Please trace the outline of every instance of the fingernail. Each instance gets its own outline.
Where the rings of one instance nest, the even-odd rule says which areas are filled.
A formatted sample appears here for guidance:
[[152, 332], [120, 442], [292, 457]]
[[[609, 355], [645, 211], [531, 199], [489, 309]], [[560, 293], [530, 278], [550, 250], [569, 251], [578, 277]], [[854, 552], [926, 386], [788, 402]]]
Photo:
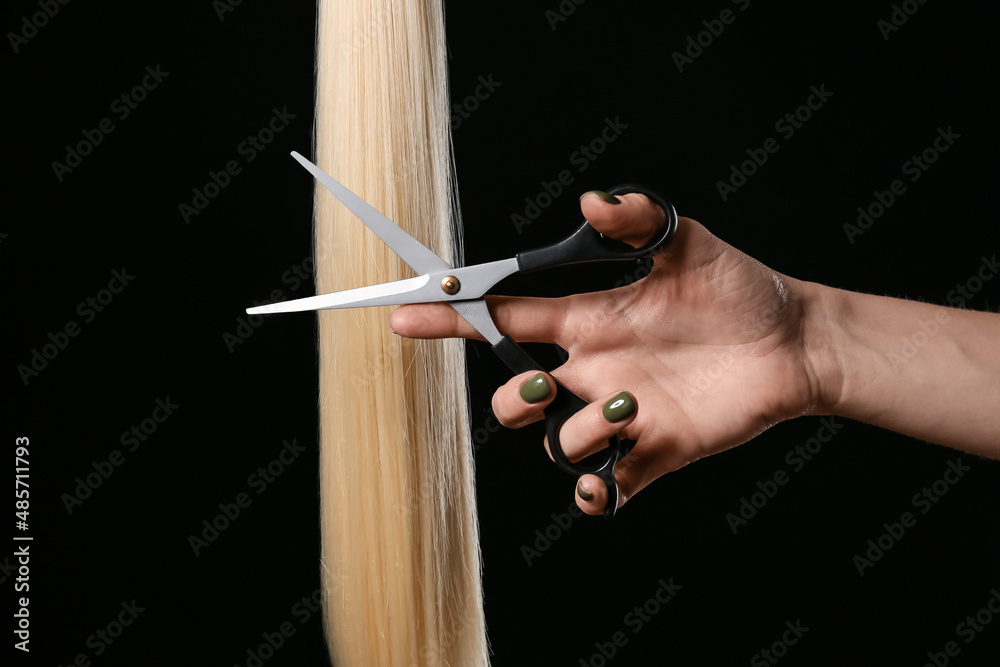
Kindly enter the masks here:
[[598, 190], [592, 190], [584, 193], [581, 197], [581, 199], [587, 196], [592, 195], [597, 197], [607, 203], [616, 205], [621, 203], [617, 197], [606, 192]]
[[628, 392], [622, 391], [606, 403], [602, 409], [602, 413], [605, 419], [610, 422], [617, 422], [625, 419], [633, 414], [636, 408], [635, 403], [632, 397]]
[[537, 373], [521, 385], [519, 392], [522, 399], [529, 403], [536, 403], [546, 398], [551, 394], [551, 390], [543, 373]]
[[586, 501], [590, 501], [594, 499], [594, 494], [586, 490], [582, 485], [582, 481], [578, 481], [577, 489], [577, 493], [582, 500]]

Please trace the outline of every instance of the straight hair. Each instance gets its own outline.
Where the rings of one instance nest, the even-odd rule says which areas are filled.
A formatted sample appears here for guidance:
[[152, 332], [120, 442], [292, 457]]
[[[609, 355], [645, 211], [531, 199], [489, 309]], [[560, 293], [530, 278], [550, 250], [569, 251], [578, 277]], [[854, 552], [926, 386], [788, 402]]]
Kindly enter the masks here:
[[[325, 630], [334, 664], [349, 667], [430, 665], [471, 666], [487, 664], [473, 463], [469, 435], [464, 349], [461, 340], [406, 340], [388, 328], [388, 307], [319, 311], [322, 570]], [[316, 164], [453, 265], [459, 258], [459, 225], [451, 148], [443, 8], [439, 0], [319, 0], [317, 37]], [[377, 236], [321, 186], [315, 193], [316, 293], [324, 293], [412, 277], [413, 273]]]

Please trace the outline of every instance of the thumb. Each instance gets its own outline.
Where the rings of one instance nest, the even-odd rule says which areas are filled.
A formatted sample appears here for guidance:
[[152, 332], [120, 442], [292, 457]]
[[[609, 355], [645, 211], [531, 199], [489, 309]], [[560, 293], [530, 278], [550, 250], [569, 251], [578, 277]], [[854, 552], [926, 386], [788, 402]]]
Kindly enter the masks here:
[[657, 232], [661, 232], [666, 222], [666, 214], [658, 205], [644, 195], [636, 193], [617, 195], [611, 195], [601, 191], [590, 191], [581, 196], [580, 204], [582, 213], [594, 229], [604, 235], [624, 242], [637, 248], [644, 246], [654, 239]]

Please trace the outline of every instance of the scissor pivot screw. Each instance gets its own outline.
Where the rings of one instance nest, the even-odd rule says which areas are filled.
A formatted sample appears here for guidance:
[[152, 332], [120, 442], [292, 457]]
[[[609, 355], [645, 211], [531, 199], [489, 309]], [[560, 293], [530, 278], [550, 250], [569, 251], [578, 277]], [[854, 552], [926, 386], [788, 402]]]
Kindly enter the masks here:
[[460, 281], [454, 276], [445, 276], [441, 282], [441, 288], [447, 295], [454, 295], [460, 290], [461, 286]]

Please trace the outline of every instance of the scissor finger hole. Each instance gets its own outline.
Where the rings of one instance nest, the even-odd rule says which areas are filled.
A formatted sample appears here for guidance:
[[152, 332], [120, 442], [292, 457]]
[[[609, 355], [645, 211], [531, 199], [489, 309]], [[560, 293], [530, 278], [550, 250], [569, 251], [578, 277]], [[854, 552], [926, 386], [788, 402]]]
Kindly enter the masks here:
[[[564, 462], [572, 471], [578, 474], [590, 474], [600, 470], [624, 456], [628, 448], [624, 442], [613, 436], [591, 446], [591, 452], [581, 455], [569, 456], [563, 448], [563, 453], [566, 458]], [[552, 451], [548, 436], [546, 436], [543, 444], [550, 459], [556, 462], [556, 458]]]
[[563, 452], [568, 460], [579, 464], [581, 468], [592, 468], [595, 462], [592, 455], [607, 457], [605, 452], [616, 436], [626, 428], [635, 418], [638, 407], [636, 399], [629, 392], [616, 392], [608, 394], [601, 399], [591, 403], [568, 418], [562, 425], [559, 431], [559, 441]]

